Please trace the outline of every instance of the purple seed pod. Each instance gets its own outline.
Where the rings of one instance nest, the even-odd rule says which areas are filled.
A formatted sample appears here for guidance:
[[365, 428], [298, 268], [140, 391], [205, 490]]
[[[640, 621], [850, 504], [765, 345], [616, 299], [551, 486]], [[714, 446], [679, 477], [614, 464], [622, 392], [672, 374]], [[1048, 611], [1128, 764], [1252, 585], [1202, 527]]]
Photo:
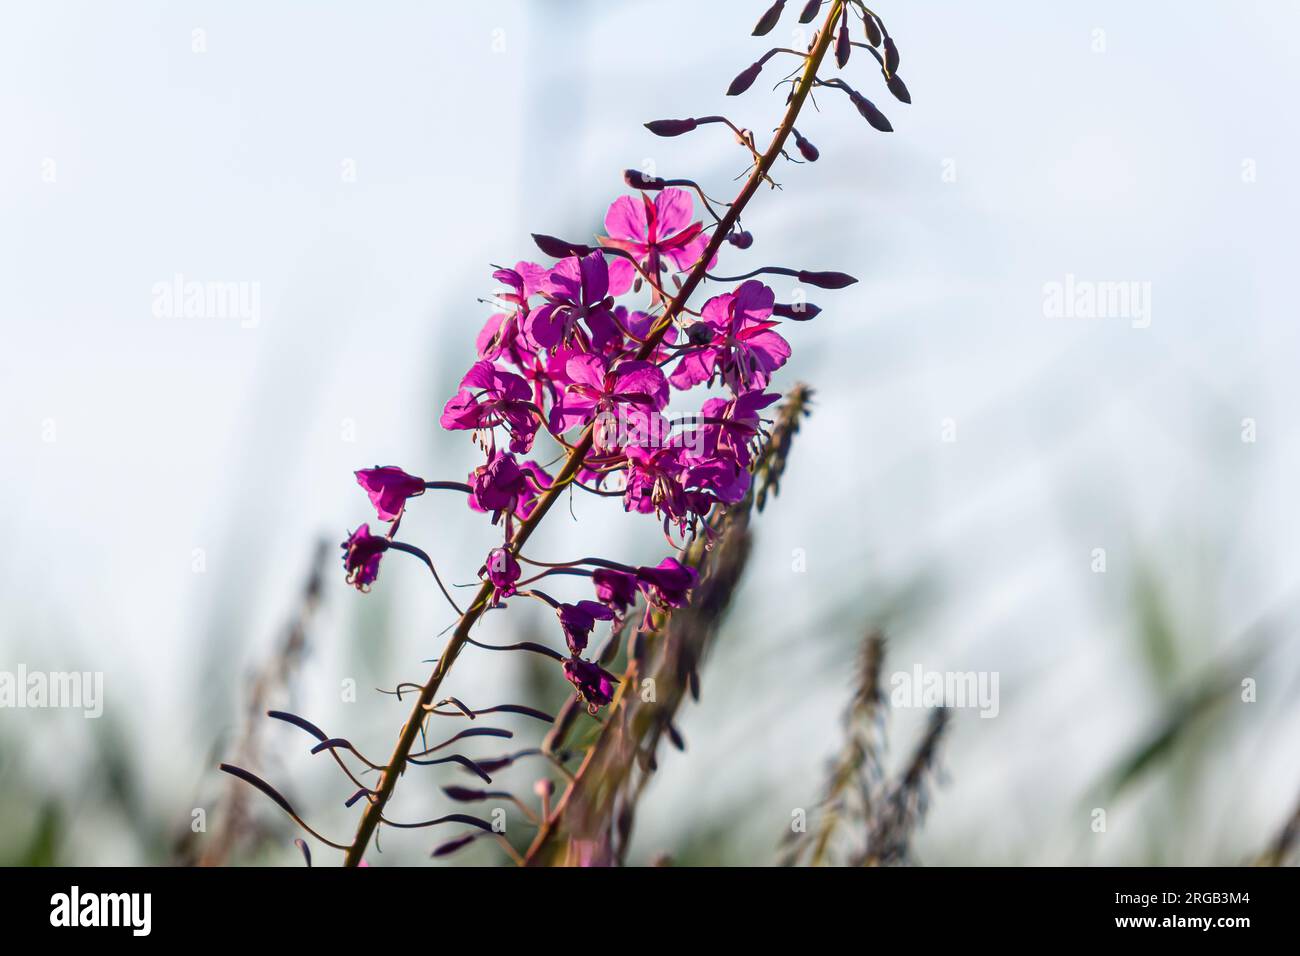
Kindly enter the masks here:
[[805, 302], [791, 304], [777, 303], [773, 305], [773, 315], [794, 321], [808, 321], [814, 319], [822, 310], [814, 304]]
[[820, 154], [818, 149], [809, 141], [800, 134], [796, 129], [792, 129], [792, 134], [795, 138], [797, 148], [805, 160], [809, 162], [816, 162], [819, 158]]
[[752, 234], [747, 231], [732, 231], [727, 237], [727, 241], [735, 247], [739, 249], [747, 249], [752, 245], [753, 239]]
[[864, 18], [864, 24], [867, 41], [873, 47], [879, 47], [882, 41], [882, 38], [880, 30], [872, 16], [869, 15]]
[[796, 274], [799, 282], [825, 289], [839, 289], [858, 282], [856, 278], [842, 272], [824, 271], [818, 272], [801, 270]]
[[804, 24], [812, 22], [819, 13], [821, 5], [821, 0], [808, 0], [801, 12], [799, 18], [799, 23]]
[[910, 93], [901, 78], [895, 73], [887, 76], [887, 85], [891, 93], [900, 101], [907, 104], [911, 104], [911, 98]]
[[776, 25], [783, 11], [784, 0], [777, 0], [762, 16], [755, 26], [752, 33], [753, 36], [763, 36], [770, 32]]
[[851, 93], [851, 99], [862, 116], [876, 129], [883, 132], [892, 132], [893, 128], [888, 119], [876, 108], [874, 104], [859, 93], [855, 91]]
[[626, 184], [632, 188], [650, 191], [656, 191], [665, 188], [666, 183], [663, 178], [648, 176], [636, 169], [626, 169], [623, 175]]
[[851, 49], [847, 12], [842, 20], [837, 36], [835, 47], [835, 56], [837, 64], [840, 69], [845, 68], [850, 59]]
[[643, 125], [655, 135], [667, 137], [677, 136], [694, 130], [698, 124], [694, 118], [679, 120], [671, 119], [651, 121]]
[[753, 83], [761, 71], [762, 62], [755, 62], [748, 67], [733, 79], [726, 92], [727, 96], [737, 96], [746, 91]]

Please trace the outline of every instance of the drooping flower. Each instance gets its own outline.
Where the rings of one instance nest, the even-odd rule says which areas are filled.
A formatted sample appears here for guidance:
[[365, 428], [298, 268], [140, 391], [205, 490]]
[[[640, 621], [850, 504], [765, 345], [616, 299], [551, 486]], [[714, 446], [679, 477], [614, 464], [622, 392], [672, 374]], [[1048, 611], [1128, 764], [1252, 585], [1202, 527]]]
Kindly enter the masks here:
[[690, 589], [695, 585], [698, 575], [694, 568], [684, 565], [677, 559], [671, 556], [666, 558], [655, 567], [641, 567], [637, 569], [638, 585], [649, 601], [662, 608], [683, 607], [687, 605]]
[[469, 476], [470, 491], [469, 504], [473, 510], [498, 513], [514, 511], [520, 497], [528, 492], [527, 473], [520, 467], [512, 453], [493, 451], [485, 464], [477, 467]]
[[485, 324], [476, 341], [479, 358], [491, 360], [503, 357], [517, 366], [522, 364], [524, 349], [519, 340], [519, 334], [530, 307], [529, 299], [539, 292], [548, 270], [536, 263], [521, 261], [512, 269], [500, 268], [493, 272], [493, 277], [507, 288], [495, 296], [508, 310], [491, 316]]
[[733, 292], [716, 296], [705, 303], [698, 326], [712, 333], [706, 343], [685, 354], [668, 379], [675, 388], [685, 389], [718, 376], [736, 394], [766, 387], [773, 371], [781, 367], [791, 354], [789, 345], [773, 328], [780, 323], [771, 320], [775, 296], [771, 289], [757, 280], [747, 280]]
[[362, 592], [367, 591], [376, 578], [383, 553], [388, 550], [390, 543], [387, 538], [370, 534], [369, 524], [363, 523], [340, 545], [344, 552], [343, 561], [347, 576], [347, 582]]
[[619, 683], [618, 679], [597, 664], [578, 657], [572, 657], [564, 661], [563, 667], [566, 678], [574, 685], [581, 698], [587, 702], [589, 711], [594, 714], [600, 707], [608, 704], [613, 700], [614, 686]]
[[599, 350], [610, 339], [621, 335], [612, 316], [612, 296], [620, 295], [630, 287], [630, 277], [618, 272], [612, 277], [603, 253], [597, 250], [581, 258], [569, 257], [558, 262], [541, 284], [541, 293], [546, 300], [545, 304], [530, 312], [524, 324], [525, 337], [532, 347], [551, 350], [570, 343], [589, 344]]
[[507, 548], [500, 547], [491, 549], [483, 566], [479, 571], [480, 578], [486, 576], [495, 588], [495, 599], [500, 600], [513, 596], [516, 592], [516, 584], [521, 576], [522, 569], [514, 554]]
[[752, 449], [760, 434], [761, 419], [759, 412], [779, 399], [779, 393], [767, 393], [751, 391], [727, 400], [719, 398], [709, 399], [702, 405], [702, 459], [717, 456], [728, 457], [741, 467], [747, 468], [752, 460]]
[[561, 604], [556, 609], [556, 614], [566, 638], [570, 653], [576, 657], [581, 654], [588, 644], [590, 633], [597, 620], [612, 620], [614, 615], [611, 609], [600, 603], [585, 600], [572, 604]]
[[638, 580], [635, 574], [606, 568], [599, 568], [592, 572], [592, 578], [598, 600], [613, 611], [617, 615], [622, 615], [636, 600]]
[[461, 381], [458, 393], [447, 402], [440, 420], [442, 427], [449, 430], [490, 429], [503, 424], [511, 434], [511, 451], [526, 453], [530, 448], [539, 424], [531, 399], [532, 391], [526, 381], [518, 375], [496, 368], [491, 361], [482, 360], [475, 363]]
[[358, 483], [367, 493], [381, 521], [396, 521], [401, 517], [407, 500], [425, 492], [425, 479], [409, 475], [397, 466], [377, 466], [371, 469], [357, 470], [355, 474]]
[[609, 367], [601, 355], [587, 354], [571, 358], [565, 367], [570, 381], [552, 413], [552, 429], [559, 433], [599, 418], [600, 426], [594, 432], [594, 448], [602, 452], [624, 445], [629, 432], [644, 433], [649, 430], [649, 414], [661, 411], [668, 402], [669, 392], [667, 381], [659, 368], [647, 361], [626, 360]]
[[674, 447], [655, 447], [629, 446], [625, 451], [627, 466], [625, 476], [624, 503], [625, 510], [643, 513], [661, 513], [667, 518], [680, 520], [687, 516], [689, 505], [681, 480], [686, 470], [681, 458], [682, 449]]
[[679, 272], [691, 268], [707, 248], [708, 240], [699, 221], [692, 222], [693, 198], [688, 191], [676, 188], [665, 188], [651, 200], [647, 195], [618, 197], [611, 205], [604, 220], [608, 236], [599, 239], [602, 245], [623, 250], [633, 255], [646, 273], [658, 284], [660, 271], [668, 266]]

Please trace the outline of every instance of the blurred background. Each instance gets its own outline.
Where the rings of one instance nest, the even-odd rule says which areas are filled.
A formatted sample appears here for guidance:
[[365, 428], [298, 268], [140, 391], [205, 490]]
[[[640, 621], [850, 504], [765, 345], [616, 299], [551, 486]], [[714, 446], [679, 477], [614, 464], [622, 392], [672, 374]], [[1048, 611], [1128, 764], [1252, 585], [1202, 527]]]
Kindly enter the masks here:
[[[857, 286], [816, 295], [821, 317], [787, 329], [795, 354], [774, 384], [811, 383], [817, 405], [796, 441], [780, 497], [760, 516], [747, 579], [679, 724], [689, 749], [665, 755], [639, 815], [631, 862], [770, 864], [794, 809], [813, 805], [841, 742], [860, 641], [876, 625], [890, 640], [886, 669], [998, 673], [999, 713], [954, 712], [915, 857], [925, 864], [1236, 864], [1256, 859], [1284, 827], [1300, 796], [1300, 521], [1293, 237], [1300, 192], [1290, 167], [1300, 136], [1277, 102], [1300, 78], [1293, 48], [1300, 12], [1293, 4], [925, 2], [882, 7], [915, 105], [894, 103], [862, 50], [848, 74], [893, 120], [892, 136], [870, 130], [842, 95], [820, 95], [798, 127], [822, 152], [816, 166], [783, 164], [745, 216], [755, 247], [722, 254], [723, 275], [770, 263], [853, 272]], [[351, 472], [380, 463], [457, 481], [480, 459], [465, 434], [439, 431], [436, 416], [471, 359], [494, 264], [538, 257], [527, 234], [594, 235], [629, 166], [695, 179], [727, 199], [746, 157], [719, 128], [658, 140], [640, 126], [653, 118], [724, 113], [765, 139], [783, 108], [774, 66], [740, 99], [722, 96], [729, 80], [770, 45], [800, 46], [794, 4], [768, 39], [748, 36], [765, 2], [93, 3], [6, 1], [0, 17], [0, 310], [4, 313], [0, 586], [0, 670], [103, 672], [104, 713], [0, 708], [0, 863], [149, 864], [196, 858], [220, 828], [230, 782], [214, 768], [241, 747], [254, 680], [281, 657], [321, 541], [326, 568], [290, 668], [266, 683], [267, 705], [292, 709], [378, 758], [386, 755], [409, 706], [374, 690], [424, 679], [452, 617], [418, 562], [389, 559], [371, 595], [347, 588], [334, 546], [372, 511]], [[349, 786], [295, 727], [260, 720], [255, 765], [322, 831], [343, 842], [355, 827]], [[654, 522], [623, 517], [618, 502], [582, 496], [542, 527], [529, 552], [547, 561], [591, 553], [654, 563], [664, 551]], [[453, 582], [470, 582], [497, 533], [455, 494], [416, 500], [402, 527]], [[555, 709], [569, 689], [555, 667], [469, 649], [446, 689], [476, 707], [507, 700]], [[257, 320], [158, 316], [155, 287], [177, 277], [256, 289]], [[1054, 317], [1046, 291], [1067, 278], [1148, 288], [1149, 319]], [[247, 834], [227, 862], [299, 863], [292, 828], [269, 801], [252, 793]], [[420, 820], [445, 811], [438, 771], [399, 787], [393, 817]], [[523, 606], [489, 618], [482, 637], [550, 635], [545, 616]], [[387, 832], [372, 864], [426, 861], [433, 837]], [[889, 714], [890, 761], [904, 761], [925, 723], [923, 709]], [[500, 863], [487, 845], [452, 861]], [[518, 747], [540, 733], [518, 724]]]

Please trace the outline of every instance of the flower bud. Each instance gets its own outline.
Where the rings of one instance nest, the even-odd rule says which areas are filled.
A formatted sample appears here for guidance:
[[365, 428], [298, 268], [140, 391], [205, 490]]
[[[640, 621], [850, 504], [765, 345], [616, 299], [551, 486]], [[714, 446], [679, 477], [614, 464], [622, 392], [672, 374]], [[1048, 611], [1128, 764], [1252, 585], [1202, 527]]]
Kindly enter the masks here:
[[829, 271], [817, 272], [800, 270], [796, 275], [799, 282], [825, 289], [840, 289], [857, 282], [857, 279], [845, 273]]
[[651, 121], [643, 125], [655, 135], [667, 137], [677, 136], [694, 130], [697, 125], [695, 118], [689, 118], [680, 120], [671, 119]]
[[593, 251], [591, 247], [585, 245], [573, 243], [551, 236], [543, 234], [532, 234], [533, 241], [543, 253], [553, 258], [567, 258], [573, 256], [584, 256]]
[[843, 69], [849, 61], [851, 52], [851, 43], [849, 34], [847, 14], [838, 31], [835, 47], [835, 55], [838, 68]]
[[883, 132], [892, 132], [893, 128], [888, 119], [867, 99], [855, 90], [851, 95], [851, 99], [862, 116], [876, 129]]
[[733, 79], [726, 92], [727, 96], [736, 96], [746, 91], [753, 83], [760, 73], [762, 66], [762, 62], [755, 62], [748, 67]]
[[818, 160], [819, 156], [819, 150], [796, 130], [792, 128], [792, 133], [795, 138], [797, 148], [805, 160], [809, 162], [814, 162]]
[[686, 335], [689, 342], [693, 345], [705, 345], [711, 342], [714, 336], [714, 329], [705, 323], [697, 321], [691, 324], [686, 330]]
[[742, 250], [751, 247], [753, 240], [752, 235], [747, 231], [733, 231], [727, 237], [727, 241], [737, 248]]
[[822, 310], [814, 304], [805, 302], [791, 304], [779, 303], [774, 304], [772, 314], [784, 318], [795, 321], [808, 321], [814, 319]]
[[880, 30], [875, 21], [869, 14], [864, 19], [864, 26], [868, 43], [873, 47], [879, 47], [882, 39]]
[[900, 59], [898, 51], [892, 38], [886, 35], [883, 40], [885, 53], [885, 67], [888, 73], [892, 75], [896, 72], [899, 65]]
[[624, 171], [624, 182], [632, 188], [650, 191], [662, 190], [666, 184], [664, 178], [648, 176], [636, 169], [628, 169]]
[[777, 0], [762, 16], [755, 26], [752, 32], [752, 36], [763, 36], [770, 32], [778, 22], [784, 8], [784, 0]]
[[889, 74], [886, 81], [888, 88], [895, 98], [904, 103], [910, 104], [911, 100], [910, 93], [901, 78], [896, 74]]
[[821, 0], [808, 0], [801, 12], [799, 18], [800, 24], [806, 24], [812, 22], [818, 14], [821, 6]]

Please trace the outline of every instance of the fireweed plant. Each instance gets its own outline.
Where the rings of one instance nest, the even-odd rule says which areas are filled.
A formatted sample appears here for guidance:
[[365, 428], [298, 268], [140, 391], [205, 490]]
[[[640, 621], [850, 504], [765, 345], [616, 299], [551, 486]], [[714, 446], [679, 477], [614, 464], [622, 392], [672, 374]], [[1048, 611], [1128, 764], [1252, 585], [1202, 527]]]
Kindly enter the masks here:
[[[793, 68], [776, 86], [787, 89], [785, 112], [765, 150], [759, 150], [753, 133], [718, 115], [646, 122], [654, 135], [674, 138], [720, 124], [730, 130], [749, 158], [743, 186], [729, 204], [710, 198], [696, 182], [625, 171], [625, 183], [636, 192], [613, 200], [595, 246], [535, 233], [533, 240], [552, 265], [524, 261], [492, 272], [499, 289], [488, 301], [497, 308], [476, 338], [477, 357], [442, 410], [440, 424], [447, 430], [468, 432], [484, 456], [465, 482], [428, 480], [391, 465], [356, 472], [380, 524], [361, 523], [342, 544], [346, 580], [363, 593], [376, 584], [385, 558], [397, 551], [422, 561], [459, 619], [427, 682], [397, 688], [419, 692], [387, 761], [380, 764], [293, 713], [269, 712], [317, 738], [312, 753], [327, 752], [358, 789], [346, 803], [362, 807], [355, 837], [348, 845], [328, 840], [312, 829], [274, 787], [245, 769], [223, 764], [221, 768], [262, 790], [314, 838], [345, 853], [345, 865], [359, 865], [380, 825], [405, 829], [453, 822], [473, 829], [433, 850], [440, 856], [485, 835], [494, 835], [518, 863], [520, 855], [487, 821], [461, 812], [418, 823], [392, 821], [384, 811], [406, 767], [452, 763], [490, 783], [492, 773], [528, 753], [548, 756], [573, 780], [557, 753], [542, 747], [489, 762], [445, 751], [465, 737], [513, 737], [510, 731], [474, 726], [431, 746], [425, 733], [432, 718], [511, 714], [552, 722], [552, 715], [511, 703], [475, 710], [455, 698], [438, 696], [464, 646], [544, 654], [575, 689], [574, 704], [597, 717], [616, 698], [621, 681], [603, 666], [615, 657], [607, 649], [623, 634], [654, 639], [674, 610], [692, 605], [700, 554], [712, 548], [732, 507], [748, 505], [770, 422], [763, 414], [780, 398], [771, 381], [792, 355], [785, 322], [809, 321], [821, 311], [798, 295], [783, 304], [759, 275], [791, 276], [797, 284], [835, 291], [857, 281], [845, 273], [766, 265], [730, 278], [714, 274], [723, 246], [745, 250], [753, 243], [740, 218], [779, 160], [815, 163], [818, 150], [794, 125], [817, 88], [844, 94], [874, 129], [893, 130], [877, 107], [839, 76], [821, 77], [829, 53], [844, 72], [855, 49], [866, 49], [893, 96], [906, 104], [911, 98], [898, 73], [899, 51], [880, 18], [857, 0], [813, 0], [800, 5], [800, 24], [826, 14], [806, 51], [775, 47], [741, 72], [726, 91], [741, 96], [777, 57]], [[601, 556], [543, 562], [523, 548], [560, 496], [573, 490], [621, 499], [625, 511], [656, 519], [672, 551], [654, 566], [633, 566]], [[460, 494], [502, 532], [501, 543], [481, 559], [480, 588], [462, 610], [425, 551], [396, 537], [407, 506], [432, 492]], [[540, 601], [553, 610], [564, 651], [532, 641], [502, 647], [480, 643], [471, 635], [482, 614], [522, 600]], [[552, 808], [544, 787], [540, 816], [508, 793], [448, 786], [453, 800], [497, 798], [512, 801], [547, 834], [566, 801]], [[697, 415], [669, 419], [666, 412], [671, 392], [715, 388]], [[588, 578], [590, 598], [562, 603], [541, 586], [562, 575]], [[565, 450], [554, 464], [526, 459], [543, 429]], [[776, 27], [787, 5], [781, 0], [763, 13], [752, 33], [763, 37]], [[600, 654], [589, 651], [594, 630], [608, 622], [612, 637]], [[693, 306], [693, 295], [708, 280], [723, 289]], [[378, 775], [373, 784], [362, 783], [348, 760]]]

